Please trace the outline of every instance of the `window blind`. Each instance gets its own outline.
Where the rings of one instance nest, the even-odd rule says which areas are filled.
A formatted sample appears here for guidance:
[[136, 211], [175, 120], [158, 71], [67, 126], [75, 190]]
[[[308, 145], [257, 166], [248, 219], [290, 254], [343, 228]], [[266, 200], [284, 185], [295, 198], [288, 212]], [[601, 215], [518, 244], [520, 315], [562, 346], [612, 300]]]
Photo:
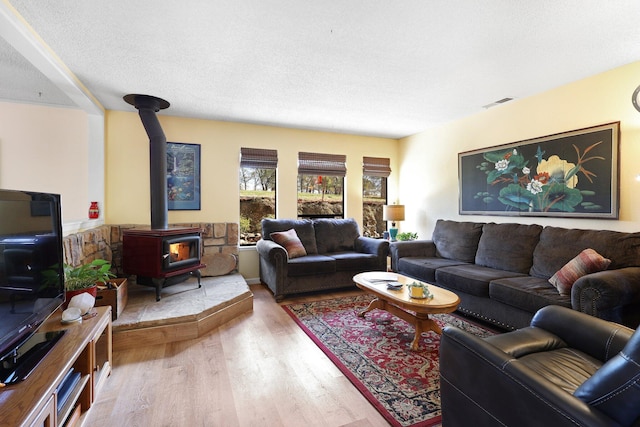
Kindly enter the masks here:
[[299, 152], [298, 157], [298, 174], [337, 176], [345, 177], [346, 173], [346, 155], [340, 155], [317, 153]]
[[367, 157], [363, 157], [363, 175], [370, 176], [387, 177], [391, 174], [390, 163], [390, 159], [386, 158]]
[[276, 169], [278, 161], [277, 150], [250, 148], [243, 148], [241, 150], [240, 166], [245, 167], [265, 169]]

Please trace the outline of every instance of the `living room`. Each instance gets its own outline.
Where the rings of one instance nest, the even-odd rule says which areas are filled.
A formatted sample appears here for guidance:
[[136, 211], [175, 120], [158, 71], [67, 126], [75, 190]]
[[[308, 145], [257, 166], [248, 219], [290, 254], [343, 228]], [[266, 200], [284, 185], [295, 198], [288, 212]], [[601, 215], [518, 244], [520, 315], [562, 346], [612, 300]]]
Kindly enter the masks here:
[[[478, 106], [473, 106], [473, 112], [460, 118], [428, 126], [418, 132], [399, 137], [358, 135], [352, 133], [176, 116], [171, 116], [171, 108], [158, 116], [168, 141], [200, 144], [202, 148], [202, 205], [200, 210], [169, 211], [169, 223], [238, 222], [238, 160], [241, 147], [259, 147], [278, 150], [278, 218], [297, 217], [296, 181], [298, 151], [345, 154], [347, 159], [345, 202], [346, 215], [362, 222], [362, 157], [367, 156], [389, 158], [392, 172], [389, 177], [388, 200], [406, 205], [406, 218], [399, 225], [400, 230], [417, 232], [421, 239], [430, 237], [438, 219], [505, 222], [635, 232], [640, 226], [640, 200], [635, 196], [640, 188], [640, 144], [640, 114], [631, 103], [632, 92], [640, 85], [639, 55], [633, 62], [613, 64], [604, 70], [485, 110]], [[123, 101], [120, 110], [92, 108], [66, 108], [7, 100], [0, 102], [0, 187], [62, 193], [65, 232], [70, 233], [104, 224], [149, 224], [149, 164], [148, 139], [137, 112]], [[618, 219], [526, 217], [490, 217], [479, 215], [460, 215], [458, 209], [458, 153], [580, 129], [612, 122], [620, 122]], [[260, 333], [249, 335], [244, 328], [259, 328], [260, 321], [251, 318], [244, 326], [235, 322], [202, 346], [221, 350], [232, 335], [246, 336], [247, 343], [235, 338], [236, 348], [224, 348], [225, 359], [233, 358], [229, 351], [251, 351], [251, 347], [259, 348]], [[283, 326], [296, 343], [289, 351], [310, 355], [329, 377], [339, 375], [310, 343], [302, 343], [304, 336], [292, 333], [289, 326]], [[258, 256], [254, 249], [241, 249], [238, 272], [256, 289], [259, 285]], [[328, 401], [335, 402], [341, 393], [366, 417], [376, 413], [353, 391], [346, 380], [337, 391], [334, 384]], [[139, 357], [161, 366], [164, 349], [149, 349], [149, 355]], [[87, 210], [94, 199], [100, 202], [100, 219], [87, 220]], [[193, 351], [179, 345], [168, 350], [169, 368], [176, 366], [175, 354]], [[286, 322], [274, 308], [254, 307], [255, 312], [268, 311], [279, 322]], [[260, 294], [264, 304], [273, 303], [263, 288]], [[268, 414], [254, 414], [253, 420], [268, 419]], [[229, 375], [238, 374], [236, 368], [226, 368]], [[118, 376], [121, 387], [126, 387], [126, 379]], [[326, 387], [319, 379], [315, 386]], [[611, 47], [621, 42], [611, 39]], [[283, 340], [274, 347], [285, 347]], [[323, 414], [320, 407], [314, 414]]]

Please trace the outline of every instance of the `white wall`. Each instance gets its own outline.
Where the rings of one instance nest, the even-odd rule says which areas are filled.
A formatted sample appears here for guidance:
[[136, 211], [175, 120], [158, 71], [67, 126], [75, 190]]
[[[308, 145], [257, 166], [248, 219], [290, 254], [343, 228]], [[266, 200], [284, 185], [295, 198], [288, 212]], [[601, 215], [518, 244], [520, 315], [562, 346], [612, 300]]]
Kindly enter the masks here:
[[[0, 188], [46, 192], [61, 194], [63, 222], [67, 223], [87, 221], [89, 204], [89, 181], [102, 188], [102, 176], [90, 180], [91, 169], [96, 168], [102, 173], [102, 156], [98, 152], [98, 160], [89, 161], [89, 117], [85, 112], [75, 109], [50, 107], [27, 104], [0, 102]], [[102, 144], [102, 134], [98, 138]]]

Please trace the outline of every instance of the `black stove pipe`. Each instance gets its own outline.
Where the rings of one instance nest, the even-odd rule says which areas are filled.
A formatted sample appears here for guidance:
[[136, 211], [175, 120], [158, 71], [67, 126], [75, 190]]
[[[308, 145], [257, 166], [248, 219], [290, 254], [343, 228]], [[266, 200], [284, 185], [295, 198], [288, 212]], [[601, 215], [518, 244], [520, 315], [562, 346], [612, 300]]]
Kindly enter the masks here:
[[138, 109], [140, 118], [149, 137], [150, 163], [150, 188], [151, 210], [151, 229], [168, 229], [167, 168], [167, 141], [161, 126], [156, 115], [159, 110], [168, 108], [170, 104], [163, 99], [148, 95], [130, 94], [122, 98], [128, 103]]

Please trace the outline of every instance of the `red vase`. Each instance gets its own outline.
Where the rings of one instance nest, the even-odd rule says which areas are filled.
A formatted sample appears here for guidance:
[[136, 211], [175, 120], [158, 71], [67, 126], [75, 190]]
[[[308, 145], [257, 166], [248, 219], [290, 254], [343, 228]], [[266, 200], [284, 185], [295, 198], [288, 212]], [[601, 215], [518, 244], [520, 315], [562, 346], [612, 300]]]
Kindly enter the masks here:
[[99, 211], [98, 202], [96, 201], [92, 202], [91, 202], [89, 210], [89, 219], [98, 219], [99, 217]]

